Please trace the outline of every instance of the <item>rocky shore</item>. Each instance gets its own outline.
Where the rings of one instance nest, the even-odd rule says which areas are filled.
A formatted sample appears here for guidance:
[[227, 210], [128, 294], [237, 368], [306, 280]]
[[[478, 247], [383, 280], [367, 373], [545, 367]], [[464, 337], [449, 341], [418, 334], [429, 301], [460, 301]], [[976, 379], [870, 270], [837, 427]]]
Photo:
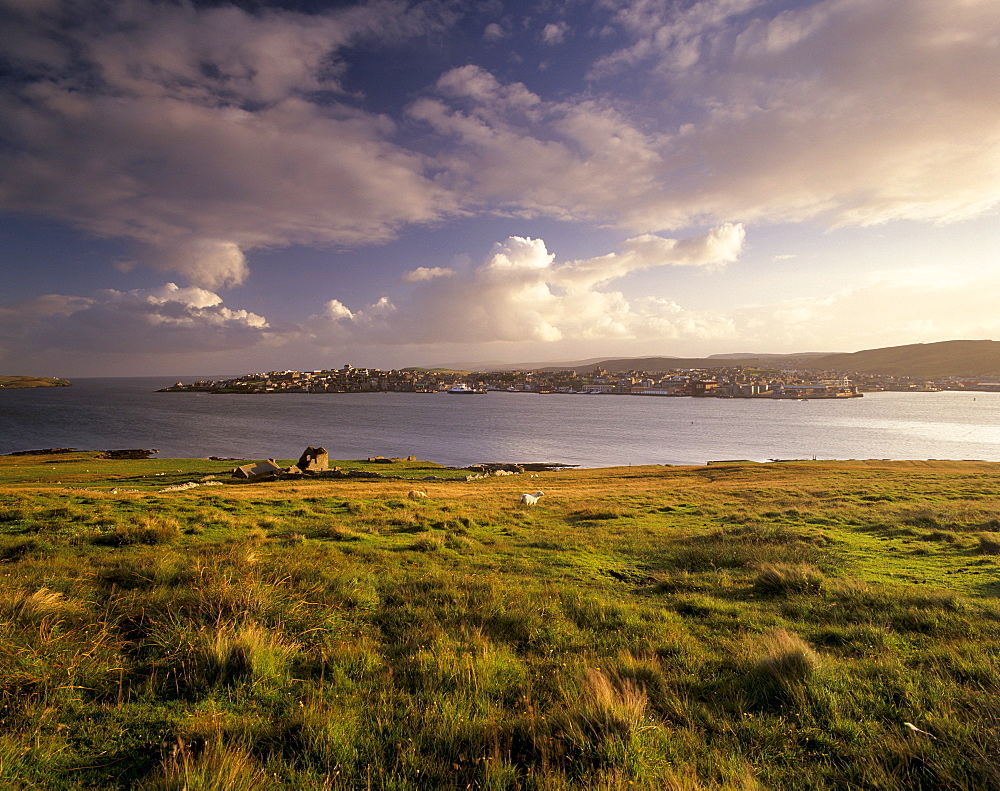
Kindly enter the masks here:
[[[274, 458], [247, 463], [233, 469], [232, 478], [244, 481], [286, 480], [307, 478], [358, 478], [405, 479], [401, 476], [366, 470], [342, 470], [338, 467], [330, 468], [328, 453], [324, 447], [308, 446], [295, 464], [283, 468]], [[460, 467], [448, 467], [443, 469], [468, 472], [464, 480], [469, 481], [495, 476], [503, 476], [563, 469], [577, 465], [549, 462], [541, 463], [535, 462], [518, 464], [508, 463], [483, 463]], [[390, 465], [399, 462], [415, 462], [417, 458], [412, 455], [406, 458], [391, 458], [382, 456], [368, 457], [367, 462]], [[437, 476], [427, 476], [421, 480], [442, 480]]]

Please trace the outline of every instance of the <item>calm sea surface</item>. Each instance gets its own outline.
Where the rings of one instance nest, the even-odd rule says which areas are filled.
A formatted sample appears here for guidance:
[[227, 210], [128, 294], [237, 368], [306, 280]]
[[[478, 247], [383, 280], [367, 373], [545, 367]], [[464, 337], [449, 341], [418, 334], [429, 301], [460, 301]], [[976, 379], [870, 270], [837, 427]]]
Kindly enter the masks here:
[[694, 464], [723, 459], [817, 458], [824, 459], [977, 459], [1000, 461], [1000, 393], [870, 393], [863, 398], [833, 401], [714, 399], [488, 393], [485, 397], [406, 393], [230, 395], [154, 392], [176, 381], [171, 378], [76, 379], [70, 388], [0, 391], [0, 453], [50, 447], [76, 447], [81, 449], [156, 448], [162, 457], [296, 458], [307, 445], [324, 445], [334, 459], [408, 455], [452, 465], [498, 461], [553, 461], [586, 466], [637, 464]]

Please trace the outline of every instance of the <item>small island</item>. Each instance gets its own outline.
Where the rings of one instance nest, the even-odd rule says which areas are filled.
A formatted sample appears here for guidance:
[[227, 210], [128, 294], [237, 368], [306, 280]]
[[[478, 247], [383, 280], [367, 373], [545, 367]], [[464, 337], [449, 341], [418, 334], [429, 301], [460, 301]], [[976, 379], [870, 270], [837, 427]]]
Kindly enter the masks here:
[[15, 389], [49, 387], [67, 387], [72, 385], [71, 380], [51, 377], [21, 376], [16, 375], [8, 376], [0, 375], [0, 389]]

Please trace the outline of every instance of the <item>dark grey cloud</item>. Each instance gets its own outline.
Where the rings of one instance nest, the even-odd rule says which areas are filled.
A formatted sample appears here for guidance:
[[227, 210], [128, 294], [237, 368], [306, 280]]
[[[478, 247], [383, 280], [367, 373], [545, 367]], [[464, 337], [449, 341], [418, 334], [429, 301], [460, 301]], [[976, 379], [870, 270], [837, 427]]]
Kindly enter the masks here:
[[451, 208], [452, 199], [426, 176], [426, 160], [396, 143], [397, 126], [390, 118], [357, 110], [341, 83], [341, 49], [377, 38], [394, 40], [426, 31], [441, 22], [423, 10], [412, 10], [400, 2], [380, 2], [320, 15], [267, 11], [253, 15], [231, 6], [200, 8], [188, 4], [138, 0], [92, 5], [86, 17], [75, 16], [80, 6], [70, 2], [29, 5], [3, 0], [13, 20], [0, 35], [0, 47], [17, 79], [8, 79], [0, 96], [0, 207], [55, 216], [99, 235], [132, 238], [147, 246], [141, 260], [184, 274], [192, 283], [212, 287], [239, 283], [246, 276], [245, 250], [286, 244], [355, 245], [388, 240], [402, 224], [432, 221]]
[[76, 351], [91, 354], [159, 354], [177, 351], [196, 353], [244, 349], [264, 344], [291, 332], [294, 328], [273, 329], [262, 316], [243, 310], [226, 308], [218, 295], [200, 288], [179, 286], [169, 283], [155, 289], [128, 291], [105, 290], [88, 297], [48, 295], [19, 302], [0, 304], [0, 359], [8, 365], [22, 364], [55, 351], [69, 353]]

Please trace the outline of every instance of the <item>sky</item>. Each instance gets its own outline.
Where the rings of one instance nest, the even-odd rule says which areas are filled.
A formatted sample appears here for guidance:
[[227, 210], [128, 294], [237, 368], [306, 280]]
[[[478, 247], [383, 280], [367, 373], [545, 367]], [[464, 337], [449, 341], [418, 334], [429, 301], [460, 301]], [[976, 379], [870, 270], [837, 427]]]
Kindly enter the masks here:
[[845, 351], [955, 339], [1000, 339], [1000, 18], [995, 0], [439, 0], [374, 2], [134, 0], [0, 0], [0, 373], [51, 376], [199, 375], [277, 370], [547, 361], [608, 357]]

